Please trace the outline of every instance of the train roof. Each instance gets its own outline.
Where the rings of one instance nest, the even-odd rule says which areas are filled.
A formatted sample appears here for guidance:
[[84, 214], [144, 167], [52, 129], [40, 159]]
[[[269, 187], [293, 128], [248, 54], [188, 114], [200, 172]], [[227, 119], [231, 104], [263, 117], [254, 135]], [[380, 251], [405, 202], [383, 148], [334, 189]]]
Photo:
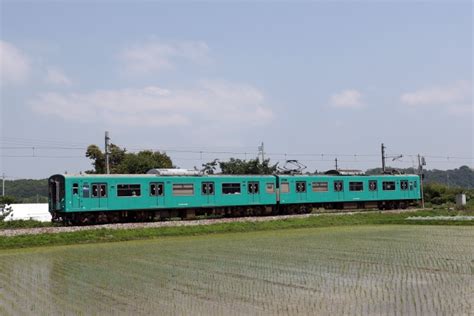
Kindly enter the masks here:
[[195, 178], [218, 177], [235, 177], [233, 178], [242, 177], [261, 177], [268, 178], [276, 176], [283, 177], [348, 177], [346, 178], [355, 177], [402, 177], [419, 176], [415, 174], [378, 174], [374, 175], [358, 174], [354, 175], [342, 174], [339, 175], [335, 174], [288, 174], [264, 175], [253, 175], [249, 174], [245, 175], [230, 175], [226, 174], [200, 175], [170, 175], [148, 174], [56, 174], [51, 177], [57, 176], [61, 176], [65, 178], [128, 178], [132, 177], [137, 178]]
[[255, 176], [262, 177], [274, 177], [274, 175], [250, 175], [252, 174], [244, 175], [228, 175], [220, 174], [206, 175], [208, 174], [200, 175], [170, 175], [148, 174], [56, 174], [55, 176], [62, 176], [66, 178], [80, 178], [82, 177], [87, 178], [102, 177], [119, 178], [128, 177], [145, 178], [149, 178], [166, 177], [164, 178], [181, 177], [185, 178], [194, 177], [198, 178], [201, 177], [257, 177]]

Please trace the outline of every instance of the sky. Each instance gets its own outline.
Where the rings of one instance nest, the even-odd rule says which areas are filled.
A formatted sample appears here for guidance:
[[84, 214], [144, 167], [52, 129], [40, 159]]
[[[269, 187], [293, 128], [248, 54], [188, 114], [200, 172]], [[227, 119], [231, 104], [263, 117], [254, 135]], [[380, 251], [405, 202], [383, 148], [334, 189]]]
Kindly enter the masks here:
[[399, 168], [417, 166], [417, 153], [425, 156], [428, 169], [452, 169], [463, 165], [474, 166], [473, 48], [473, 5], [471, 1], [389, 2], [233, 2], [219, 3], [175, 2], [113, 2], [103, 1], [14, 2], [1, 0], [0, 75], [0, 171], [9, 179], [46, 177], [58, 173], [75, 173], [91, 169], [91, 161], [84, 156], [88, 144], [104, 145], [104, 132], [109, 130], [111, 142], [133, 152], [145, 149], [165, 151], [179, 168], [192, 168], [217, 158], [223, 161], [230, 157], [249, 159], [256, 157], [259, 145], [264, 142], [264, 156], [283, 165], [286, 159], [296, 159], [307, 166], [307, 171], [333, 169], [337, 157], [339, 169], [362, 169], [381, 166], [380, 147], [384, 142], [389, 157], [404, 155], [394, 161], [388, 157], [387, 164]]

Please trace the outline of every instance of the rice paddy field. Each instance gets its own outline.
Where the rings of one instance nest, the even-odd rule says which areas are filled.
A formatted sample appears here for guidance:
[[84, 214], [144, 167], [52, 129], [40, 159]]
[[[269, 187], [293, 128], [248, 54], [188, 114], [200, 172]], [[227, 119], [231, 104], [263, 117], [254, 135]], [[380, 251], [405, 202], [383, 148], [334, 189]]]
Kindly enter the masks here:
[[174, 314], [197, 315], [201, 314], [234, 315], [240, 314], [281, 315], [310, 314], [328, 315], [341, 314], [368, 315], [468, 315], [474, 313], [474, 228], [467, 226], [372, 225], [296, 229], [181, 237], [170, 237], [141, 241], [47, 247], [0, 251], [0, 315], [115, 314]]

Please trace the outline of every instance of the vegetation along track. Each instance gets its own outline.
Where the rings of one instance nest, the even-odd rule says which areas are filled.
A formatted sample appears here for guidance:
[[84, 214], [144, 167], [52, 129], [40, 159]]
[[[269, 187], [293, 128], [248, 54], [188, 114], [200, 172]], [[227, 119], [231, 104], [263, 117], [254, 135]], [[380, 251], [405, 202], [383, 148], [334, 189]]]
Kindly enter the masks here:
[[[122, 229], [150, 228], [169, 227], [197, 226], [202, 225], [208, 225], [235, 222], [259, 222], [301, 218], [305, 218], [324, 215], [350, 215], [364, 213], [379, 213], [379, 211], [365, 211], [349, 212], [337, 212], [312, 214], [290, 215], [269, 216], [261, 217], [250, 217], [228, 218], [210, 219], [188, 220], [171, 221], [151, 222], [129, 223], [123, 223], [85, 226], [49, 227], [26, 228], [18, 229], [6, 229], [0, 230], [0, 236], [9, 237], [24, 235], [51, 234], [90, 230], [109, 229], [117, 230]], [[391, 213], [414, 212], [419, 209], [406, 209], [404, 210], [395, 210], [385, 211], [382, 213]]]

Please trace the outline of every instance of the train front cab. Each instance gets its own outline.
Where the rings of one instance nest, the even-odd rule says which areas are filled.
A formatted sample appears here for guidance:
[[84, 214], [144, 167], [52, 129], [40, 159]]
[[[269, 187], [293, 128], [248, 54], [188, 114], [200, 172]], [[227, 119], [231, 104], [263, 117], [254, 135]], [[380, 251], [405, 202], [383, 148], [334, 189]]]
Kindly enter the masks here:
[[49, 211], [52, 215], [54, 220], [55, 215], [65, 211], [65, 177], [62, 175], [53, 175], [48, 179], [49, 197], [48, 201], [49, 203]]

